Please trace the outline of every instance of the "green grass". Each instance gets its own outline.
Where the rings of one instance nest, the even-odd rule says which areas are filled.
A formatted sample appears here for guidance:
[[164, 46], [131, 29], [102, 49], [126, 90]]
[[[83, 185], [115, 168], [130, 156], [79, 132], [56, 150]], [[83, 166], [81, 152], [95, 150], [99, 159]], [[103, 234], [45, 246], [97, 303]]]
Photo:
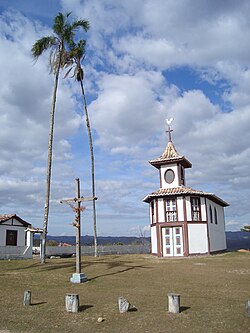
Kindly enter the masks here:
[[[44, 265], [40, 265], [39, 260], [7, 261], [0, 261], [0, 282], [1, 286], [0, 309], [0, 330], [8, 330], [12, 332], [102, 332], [115, 333], [124, 332], [128, 333], [153, 332], [157, 333], [166, 332], [202, 333], [217, 332], [238, 333], [250, 332], [250, 320], [246, 313], [246, 302], [250, 297], [250, 253], [228, 253], [215, 256], [172, 259], [160, 259], [147, 255], [133, 255], [107, 256], [98, 258], [90, 257], [83, 257], [83, 272], [87, 275], [89, 282], [82, 284], [71, 284], [69, 280], [75, 268], [75, 259], [51, 259]], [[80, 300], [80, 313], [67, 313], [65, 309], [65, 297], [66, 293], [78, 293]], [[173, 292], [181, 294], [181, 313], [176, 315], [168, 313], [167, 294]], [[117, 302], [120, 295], [126, 298], [135, 306], [137, 311], [133, 311], [123, 314], [119, 314]], [[24, 290], [32, 290], [32, 305], [28, 307], [22, 306]], [[104, 321], [98, 324], [97, 320], [99, 316], [104, 316]]]

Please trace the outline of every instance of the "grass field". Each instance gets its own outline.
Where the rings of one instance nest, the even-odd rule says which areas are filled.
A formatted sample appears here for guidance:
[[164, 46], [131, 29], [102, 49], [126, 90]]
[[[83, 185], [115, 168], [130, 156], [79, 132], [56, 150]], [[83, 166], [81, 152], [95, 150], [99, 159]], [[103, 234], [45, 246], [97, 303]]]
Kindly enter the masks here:
[[[0, 332], [86, 332], [131, 333], [192, 332], [210, 332], [245, 333], [250, 332], [250, 320], [246, 312], [246, 302], [250, 297], [250, 253], [228, 253], [214, 256], [172, 259], [159, 259], [149, 255], [134, 255], [108, 256], [96, 258], [92, 257], [83, 257], [83, 271], [87, 276], [89, 281], [83, 284], [72, 284], [68, 281], [75, 268], [75, 259], [51, 259], [44, 265], [40, 265], [38, 259], [18, 261], [0, 261], [0, 283], [1, 287], [0, 308]], [[78, 293], [80, 300], [80, 313], [66, 313], [65, 308], [65, 297], [66, 293]], [[173, 292], [181, 294], [181, 314], [168, 314], [167, 294]], [[134, 311], [119, 314], [117, 301], [120, 296], [127, 298], [135, 307]], [[24, 290], [32, 290], [32, 305], [27, 307], [22, 305]], [[103, 315], [104, 321], [100, 323], [96, 320]]]

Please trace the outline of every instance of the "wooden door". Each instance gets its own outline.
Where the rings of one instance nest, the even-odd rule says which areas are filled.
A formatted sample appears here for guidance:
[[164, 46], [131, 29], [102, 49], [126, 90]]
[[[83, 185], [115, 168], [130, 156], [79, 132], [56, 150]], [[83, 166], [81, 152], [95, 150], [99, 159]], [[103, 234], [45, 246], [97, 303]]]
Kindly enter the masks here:
[[182, 231], [182, 227], [167, 227], [162, 229], [163, 247], [163, 256], [182, 256], [183, 254], [183, 244]]

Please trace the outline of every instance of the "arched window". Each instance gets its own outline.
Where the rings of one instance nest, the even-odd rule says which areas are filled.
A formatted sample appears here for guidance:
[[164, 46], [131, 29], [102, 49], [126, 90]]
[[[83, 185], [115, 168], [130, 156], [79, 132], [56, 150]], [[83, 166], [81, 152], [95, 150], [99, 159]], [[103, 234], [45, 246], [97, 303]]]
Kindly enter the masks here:
[[214, 209], [214, 214], [215, 224], [218, 224], [217, 215], [217, 211], [215, 206]]
[[211, 205], [209, 206], [210, 216], [210, 222], [213, 223], [213, 214]]

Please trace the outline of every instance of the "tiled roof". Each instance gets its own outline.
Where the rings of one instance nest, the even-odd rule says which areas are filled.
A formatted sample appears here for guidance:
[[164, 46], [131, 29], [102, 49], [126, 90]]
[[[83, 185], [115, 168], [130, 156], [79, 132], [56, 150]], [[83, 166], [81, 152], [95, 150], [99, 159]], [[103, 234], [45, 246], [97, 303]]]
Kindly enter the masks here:
[[169, 141], [167, 146], [164, 152], [161, 157], [165, 159], [180, 157], [181, 157], [177, 151], [173, 143], [171, 142], [173, 141]]
[[15, 214], [0, 214], [0, 222], [4, 222], [12, 218], [13, 217], [15, 217]]
[[179, 155], [174, 145], [170, 140], [165, 150], [162, 155], [158, 158], [153, 160], [150, 160], [149, 163], [156, 167], [158, 167], [163, 164], [166, 163], [171, 163], [175, 162], [182, 161], [183, 165], [188, 168], [189, 167], [193, 166], [192, 165], [184, 156]]
[[0, 224], [4, 222], [9, 220], [10, 219], [14, 218], [24, 225], [25, 226], [27, 227], [31, 225], [31, 224], [25, 221], [19, 217], [15, 214], [0, 214]]
[[142, 201], [149, 202], [154, 198], [159, 197], [177, 196], [180, 195], [190, 195], [201, 196], [206, 197], [217, 203], [218, 203], [224, 207], [229, 206], [229, 204], [218, 197], [215, 194], [202, 191], [193, 189], [189, 187], [183, 186], [178, 187], [165, 189], [162, 189], [162, 188], [146, 196]]

